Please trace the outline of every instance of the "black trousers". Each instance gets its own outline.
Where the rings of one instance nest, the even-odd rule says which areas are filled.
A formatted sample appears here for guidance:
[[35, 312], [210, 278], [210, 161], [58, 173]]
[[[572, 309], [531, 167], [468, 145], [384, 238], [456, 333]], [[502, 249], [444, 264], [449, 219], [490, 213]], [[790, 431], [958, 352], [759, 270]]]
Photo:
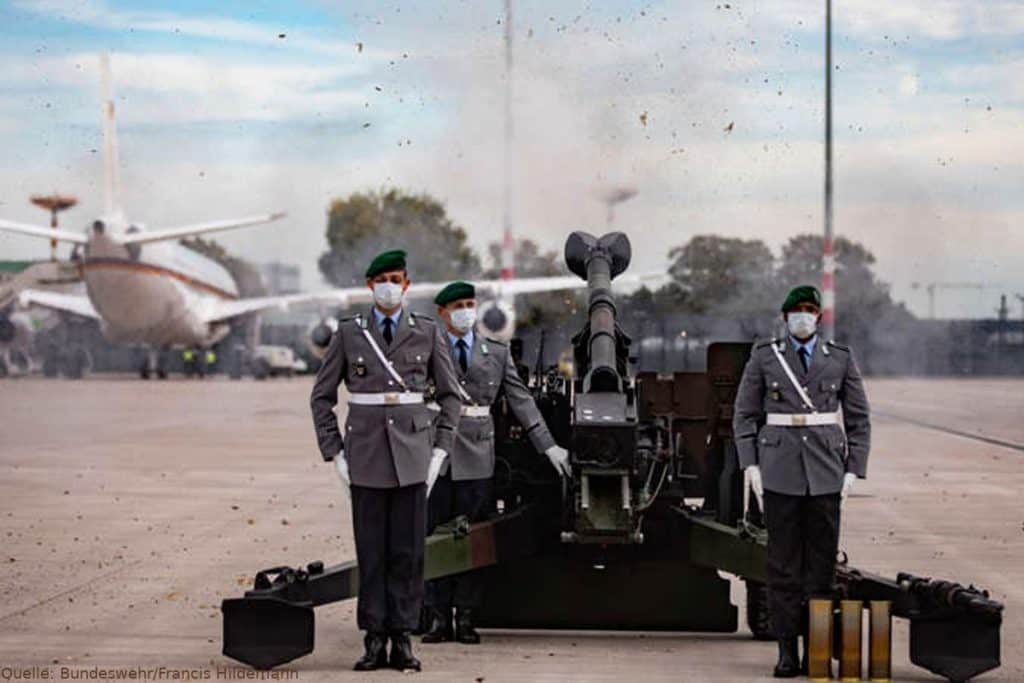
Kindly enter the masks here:
[[[460, 515], [466, 515], [470, 522], [481, 521], [487, 517], [492, 507], [493, 488], [491, 479], [452, 481], [449, 473], [437, 478], [428, 501], [428, 529], [431, 534], [438, 525], [443, 524]], [[427, 581], [425, 602], [426, 606], [441, 611], [450, 611], [452, 607], [470, 609], [478, 608], [482, 599], [482, 585], [478, 571]]]
[[768, 534], [767, 557], [767, 578], [769, 604], [775, 636], [780, 639], [795, 637], [804, 631], [806, 599], [818, 597], [831, 597], [840, 528], [840, 494], [813, 496], [795, 496], [765, 491], [765, 521]]
[[423, 596], [423, 586], [426, 497], [425, 483], [397, 488], [381, 489], [351, 486], [354, 533], [359, 570], [359, 591], [357, 613], [358, 628], [370, 632], [412, 631], [418, 624]]

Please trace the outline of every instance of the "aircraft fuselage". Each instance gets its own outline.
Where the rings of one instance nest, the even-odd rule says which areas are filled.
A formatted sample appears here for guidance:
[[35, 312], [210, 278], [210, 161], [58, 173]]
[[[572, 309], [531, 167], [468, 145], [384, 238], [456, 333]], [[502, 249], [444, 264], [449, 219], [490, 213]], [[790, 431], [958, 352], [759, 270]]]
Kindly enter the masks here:
[[83, 276], [91, 303], [101, 317], [101, 328], [105, 337], [113, 343], [138, 343], [157, 348], [179, 345], [192, 346], [210, 346], [226, 336], [230, 329], [227, 324], [208, 324], [199, 315], [206, 299], [238, 299], [237, 286], [228, 271], [216, 262], [176, 242], [159, 242], [130, 246], [120, 244], [95, 228], [90, 233], [82, 261]]

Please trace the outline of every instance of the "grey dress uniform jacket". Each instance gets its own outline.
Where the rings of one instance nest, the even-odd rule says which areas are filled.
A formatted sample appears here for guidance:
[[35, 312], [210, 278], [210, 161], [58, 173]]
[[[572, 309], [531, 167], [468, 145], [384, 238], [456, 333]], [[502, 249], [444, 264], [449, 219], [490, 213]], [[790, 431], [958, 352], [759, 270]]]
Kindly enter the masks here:
[[[556, 444], [528, 389], [517, 373], [507, 345], [491, 339], [482, 339], [480, 335], [475, 335], [469, 364], [464, 374], [456, 363], [455, 368], [460, 384], [470, 399], [462, 398], [464, 405], [491, 406], [497, 398], [503, 388], [510, 408], [526, 431], [535, 449], [541, 453]], [[458, 481], [492, 478], [495, 466], [494, 424], [491, 414], [478, 417], [462, 415], [456, 433], [454, 450], [450, 452], [451, 479]], [[455, 353], [452, 345], [447, 343], [449, 354]]]
[[[447, 341], [438, 325], [431, 318], [403, 310], [390, 345], [386, 343], [377, 328], [371, 310], [364, 314], [342, 319], [328, 346], [311, 394], [311, 405], [318, 444], [323, 458], [329, 461], [344, 447], [352, 485], [373, 488], [402, 487], [425, 482], [433, 445], [451, 454], [454, 442], [454, 431], [459, 419], [459, 401], [456, 375]], [[431, 429], [435, 414], [423, 404], [391, 405], [350, 405], [342, 438], [333, 409], [337, 402], [339, 383], [344, 382], [350, 393], [379, 393], [404, 391], [385, 368], [362, 332], [365, 326], [407, 386], [408, 391], [423, 392], [431, 379], [436, 389], [436, 399], [441, 408], [436, 425]]]
[[[806, 373], [791, 343], [775, 339], [755, 345], [745, 368], [735, 402], [733, 428], [740, 466], [760, 465], [765, 490], [794, 496], [834, 494], [841, 491], [844, 473], [849, 472], [865, 478], [870, 444], [869, 407], [861, 375], [851, 349], [835, 342], [824, 342], [819, 338]], [[772, 344], [778, 344], [783, 356], [819, 413], [833, 412], [841, 407], [843, 427], [836, 424], [800, 427], [764, 425], [766, 413], [809, 414], [811, 410], [804, 404], [772, 349]]]

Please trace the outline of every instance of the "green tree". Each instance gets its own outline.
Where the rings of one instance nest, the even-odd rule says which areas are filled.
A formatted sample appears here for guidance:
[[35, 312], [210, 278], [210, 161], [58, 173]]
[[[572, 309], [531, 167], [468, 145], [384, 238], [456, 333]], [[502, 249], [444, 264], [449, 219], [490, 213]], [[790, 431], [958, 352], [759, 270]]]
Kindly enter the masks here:
[[349, 286], [363, 283], [366, 266], [375, 255], [385, 250], [401, 248], [408, 252], [410, 277], [414, 280], [433, 281], [477, 277], [480, 272], [480, 259], [468, 244], [466, 231], [447, 216], [444, 204], [426, 194], [408, 194], [396, 188], [385, 191], [355, 193], [346, 198], [332, 200], [328, 208], [326, 236], [329, 249], [321, 255], [317, 264], [327, 281], [339, 286]]
[[673, 281], [662, 292], [675, 303], [677, 312], [702, 313], [718, 313], [730, 315], [756, 315], [770, 307], [770, 302], [777, 296], [779, 288], [776, 282], [773, 253], [761, 240], [745, 240], [714, 235], [697, 235], [685, 244], [671, 250], [668, 255], [672, 261], [668, 272]]
[[[899, 330], [909, 330], [913, 324], [914, 318], [905, 308], [892, 300], [888, 285], [878, 280], [872, 270], [876, 260], [872, 252], [862, 245], [840, 236], [833, 244], [836, 263], [835, 283], [837, 295], [835, 312], [836, 320], [836, 338], [855, 347], [859, 358], [864, 359], [864, 364], [870, 369], [872, 356], [880, 344], [883, 331], [878, 323], [884, 319], [884, 332], [890, 337]], [[790, 286], [808, 284], [821, 285], [823, 237], [815, 234], [802, 234], [793, 237], [783, 246], [778, 269], [780, 279]]]

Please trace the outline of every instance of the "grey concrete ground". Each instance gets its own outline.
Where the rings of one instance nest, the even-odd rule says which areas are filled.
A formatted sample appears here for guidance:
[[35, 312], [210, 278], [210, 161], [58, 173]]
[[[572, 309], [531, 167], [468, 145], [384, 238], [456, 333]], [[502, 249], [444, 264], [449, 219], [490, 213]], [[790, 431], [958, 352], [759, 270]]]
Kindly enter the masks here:
[[[3, 539], [0, 605], [0, 666], [37, 667], [57, 679], [63, 666], [80, 673], [96, 668], [164, 666], [193, 672], [213, 666], [210, 681], [236, 669], [220, 653], [220, 598], [241, 594], [256, 569], [276, 564], [299, 564], [318, 558], [333, 561], [354, 556], [347, 499], [333, 473], [316, 453], [307, 406], [309, 379], [270, 382], [93, 380], [74, 381], [0, 380], [0, 533]], [[869, 476], [845, 506], [844, 545], [856, 566], [888, 574], [902, 570], [978, 583], [1006, 603], [1002, 668], [982, 680], [1024, 681], [1024, 452], [970, 440], [886, 417], [878, 417]], [[486, 632], [482, 646], [418, 646], [426, 671], [419, 677], [434, 680], [634, 680], [767, 681], [775, 646], [752, 641], [744, 630], [732, 636]], [[878, 410], [1024, 444], [1024, 381], [875, 380], [868, 386]], [[285, 668], [305, 682], [357, 676], [348, 670], [360, 649], [352, 601], [319, 609], [316, 653]], [[898, 680], [934, 680], [908, 663], [905, 626], [896, 626], [894, 669]], [[401, 673], [372, 673], [373, 679], [397, 679]]]

